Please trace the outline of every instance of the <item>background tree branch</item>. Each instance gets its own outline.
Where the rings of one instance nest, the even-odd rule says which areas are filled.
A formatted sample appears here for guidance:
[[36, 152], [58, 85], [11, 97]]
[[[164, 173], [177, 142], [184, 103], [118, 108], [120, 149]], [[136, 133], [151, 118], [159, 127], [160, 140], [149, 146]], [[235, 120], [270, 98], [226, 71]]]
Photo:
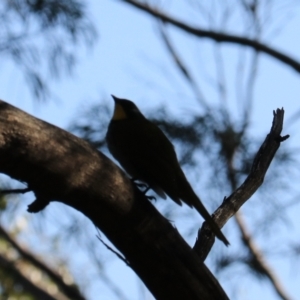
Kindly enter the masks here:
[[85, 300], [86, 298], [82, 296], [78, 289], [75, 285], [68, 284], [64, 282], [63, 278], [55, 271], [51, 268], [44, 262], [40, 260], [34, 255], [27, 250], [26, 250], [14, 239], [10, 233], [8, 233], [0, 224], [0, 236], [5, 239], [9, 243], [10, 243], [14, 250], [18, 252], [22, 260], [24, 260], [28, 262], [42, 272], [43, 272], [48, 276], [50, 280], [54, 282], [69, 299], [76, 300]]
[[277, 294], [282, 300], [288, 300], [292, 299], [288, 294], [275, 272], [274, 272], [264, 256], [264, 253], [260, 250], [258, 245], [255, 243], [254, 239], [248, 231], [242, 215], [238, 211], [235, 216], [235, 219], [240, 229], [242, 236], [242, 238], [245, 244], [250, 251], [252, 255], [252, 263], [260, 273], [264, 275], [269, 279]]
[[156, 9], [149, 6], [148, 4], [142, 3], [140, 1], [130, 0], [120, 0], [134, 6], [139, 9], [161, 20], [166, 23], [171, 24], [178, 28], [196, 36], [204, 38], [209, 38], [217, 42], [222, 43], [220, 42], [230, 43], [247, 46], [258, 52], [264, 53], [278, 60], [294, 69], [298, 73], [300, 73], [300, 64], [298, 61], [283, 53], [258, 41], [244, 37], [237, 36], [198, 28], [195, 28], [184, 23], [163, 13]]

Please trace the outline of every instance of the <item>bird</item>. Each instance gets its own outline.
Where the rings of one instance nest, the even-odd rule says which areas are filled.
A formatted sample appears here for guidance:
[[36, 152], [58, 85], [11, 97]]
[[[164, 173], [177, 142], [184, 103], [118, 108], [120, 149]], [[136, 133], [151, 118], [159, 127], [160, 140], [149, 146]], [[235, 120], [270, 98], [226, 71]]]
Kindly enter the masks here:
[[199, 198], [188, 181], [180, 165], [173, 145], [160, 128], [155, 124], [146, 118], [134, 103], [130, 100], [118, 98], [112, 95], [115, 103], [113, 116], [109, 124], [106, 136], [106, 140], [108, 148], [113, 157], [118, 161], [123, 168], [134, 180], [138, 180], [146, 184], [160, 196], [165, 199], [167, 195], [180, 206], [183, 202], [192, 208], [193, 206], [209, 225], [214, 234], [227, 246], [230, 244]]

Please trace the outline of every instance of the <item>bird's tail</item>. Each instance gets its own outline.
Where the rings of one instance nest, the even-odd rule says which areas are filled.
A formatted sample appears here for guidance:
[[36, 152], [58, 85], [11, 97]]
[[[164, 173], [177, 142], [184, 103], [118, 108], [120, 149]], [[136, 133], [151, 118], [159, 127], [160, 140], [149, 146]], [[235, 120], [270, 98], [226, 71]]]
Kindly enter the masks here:
[[188, 204], [190, 206], [194, 207], [205, 220], [209, 225], [212, 230], [219, 240], [220, 239], [228, 247], [229, 243], [219, 227], [206, 209], [199, 198], [193, 190], [189, 183], [186, 179], [184, 174], [182, 172], [182, 176], [183, 175], [185, 180], [180, 180], [181, 183], [184, 183], [179, 187], [180, 193], [180, 199], [184, 202]]
[[208, 212], [198, 197], [195, 195], [197, 197], [197, 201], [196, 201], [192, 204], [199, 213], [205, 220], [209, 225], [212, 230], [217, 237], [219, 239], [227, 246], [230, 244], [224, 235], [219, 227]]

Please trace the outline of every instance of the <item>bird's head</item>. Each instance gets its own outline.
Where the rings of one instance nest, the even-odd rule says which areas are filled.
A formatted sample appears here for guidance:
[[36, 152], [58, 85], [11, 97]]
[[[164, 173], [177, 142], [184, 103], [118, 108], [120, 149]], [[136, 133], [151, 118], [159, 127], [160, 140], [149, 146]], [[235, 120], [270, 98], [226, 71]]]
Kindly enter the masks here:
[[115, 102], [115, 107], [113, 116], [112, 120], [118, 121], [116, 120], [133, 119], [137, 119], [144, 118], [143, 114], [140, 111], [137, 107], [132, 101], [118, 98], [112, 95], [113, 98]]

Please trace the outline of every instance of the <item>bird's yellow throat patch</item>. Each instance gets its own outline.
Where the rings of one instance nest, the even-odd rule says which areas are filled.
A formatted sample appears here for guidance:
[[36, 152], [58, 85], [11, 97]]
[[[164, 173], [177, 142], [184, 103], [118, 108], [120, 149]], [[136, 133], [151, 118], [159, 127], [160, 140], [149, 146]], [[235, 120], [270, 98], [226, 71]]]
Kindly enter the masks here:
[[127, 115], [123, 108], [120, 104], [115, 104], [115, 107], [113, 117], [112, 119], [115, 120], [119, 120], [126, 119], [127, 117]]

